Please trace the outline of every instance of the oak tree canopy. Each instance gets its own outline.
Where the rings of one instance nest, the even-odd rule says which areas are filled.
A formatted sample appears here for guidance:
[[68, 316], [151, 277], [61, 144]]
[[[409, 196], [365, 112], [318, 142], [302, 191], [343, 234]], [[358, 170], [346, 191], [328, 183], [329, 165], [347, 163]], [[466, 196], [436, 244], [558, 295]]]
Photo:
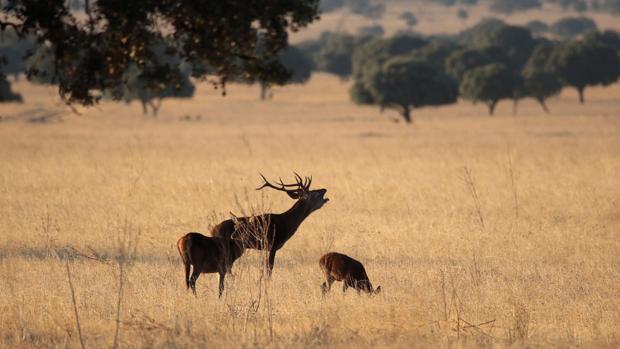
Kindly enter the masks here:
[[[318, 18], [318, 0], [255, 0], [251, 1], [143, 0], [122, 1], [118, 0], [85, 0], [82, 9], [74, 9], [65, 0], [7, 0], [0, 3], [0, 31], [10, 27], [23, 37], [33, 35], [39, 43], [53, 48], [54, 66], [53, 75], [61, 96], [65, 102], [89, 105], [96, 103], [104, 91], [114, 89], [123, 84], [124, 76], [130, 67], [147, 67], [161, 75], [179, 76], [178, 67], [156, 69], [158, 62], [152, 48], [165, 45], [168, 52], [177, 54], [186, 64], [207, 67], [192, 71], [194, 77], [208, 80], [218, 87], [225, 87], [226, 82], [232, 79], [259, 76], [263, 79], [281, 81], [287, 72], [275, 58], [278, 52], [287, 46], [289, 31], [296, 31]], [[158, 80], [166, 80], [167, 76], [152, 76]], [[263, 38], [257, 46], [258, 37]]]

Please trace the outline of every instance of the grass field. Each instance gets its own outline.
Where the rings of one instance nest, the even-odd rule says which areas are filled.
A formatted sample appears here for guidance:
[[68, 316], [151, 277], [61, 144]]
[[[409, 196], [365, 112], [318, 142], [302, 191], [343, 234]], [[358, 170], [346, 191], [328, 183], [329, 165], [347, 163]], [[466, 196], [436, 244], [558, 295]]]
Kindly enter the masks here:
[[[412, 127], [389, 121], [397, 115], [349, 104], [346, 84], [320, 73], [307, 86], [278, 89], [272, 101], [259, 102], [257, 87], [232, 86], [226, 99], [203, 85], [194, 100], [165, 102], [159, 120], [141, 116], [139, 105], [104, 104], [75, 116], [53, 101], [54, 90], [16, 83], [29, 104], [2, 106], [0, 129], [0, 282], [0, 347], [80, 347], [75, 314], [77, 308], [85, 347], [112, 347], [118, 322], [117, 343], [124, 347], [447, 347], [618, 347], [620, 343], [620, 184], [617, 176], [620, 171], [620, 85], [586, 91], [587, 105], [579, 105], [574, 91], [567, 90], [549, 104], [553, 114], [544, 115], [536, 104], [525, 100], [514, 117], [509, 102], [500, 104], [496, 117], [487, 117], [485, 106], [465, 104], [416, 111]], [[187, 231], [208, 232], [211, 226], [233, 213], [286, 210], [293, 202], [281, 193], [254, 190], [260, 183], [259, 171], [272, 178], [292, 179], [292, 171], [314, 176], [314, 187], [326, 188], [331, 201], [309, 217], [277, 256], [273, 279], [261, 278], [261, 253], [251, 250], [235, 264], [224, 298], [217, 300], [217, 278], [213, 273], [199, 278], [197, 299], [186, 291], [175, 241]], [[326, 299], [321, 299], [319, 257], [329, 250], [344, 252], [364, 262], [373, 284], [382, 286], [382, 294], [372, 298], [348, 292], [344, 297], [337, 286]], [[54, 115], [47, 123], [25, 122], [31, 116]], [[117, 258], [120, 252], [130, 256], [126, 262]], [[185, 114], [201, 120], [183, 122]], [[67, 265], [75, 297], [74, 309]]]

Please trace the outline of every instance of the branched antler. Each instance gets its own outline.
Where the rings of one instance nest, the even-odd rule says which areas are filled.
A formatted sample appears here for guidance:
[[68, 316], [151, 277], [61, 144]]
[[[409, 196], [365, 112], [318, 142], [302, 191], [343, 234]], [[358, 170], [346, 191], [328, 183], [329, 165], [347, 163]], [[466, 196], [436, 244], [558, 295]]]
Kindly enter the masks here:
[[274, 184], [268, 181], [262, 173], [259, 173], [265, 183], [256, 190], [260, 190], [266, 187], [268, 187], [279, 191], [283, 191], [293, 198], [299, 198], [302, 194], [307, 193], [310, 189], [310, 185], [312, 181], [312, 177], [305, 177], [305, 179], [295, 172], [294, 173], [297, 182], [293, 184], [285, 184], [281, 178], [279, 178], [279, 181]]

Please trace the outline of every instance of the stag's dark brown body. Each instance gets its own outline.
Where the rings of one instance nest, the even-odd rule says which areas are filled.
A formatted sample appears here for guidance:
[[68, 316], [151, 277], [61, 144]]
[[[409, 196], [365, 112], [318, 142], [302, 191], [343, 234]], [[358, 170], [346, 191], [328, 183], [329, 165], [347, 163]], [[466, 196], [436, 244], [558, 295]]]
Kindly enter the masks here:
[[335, 252], [331, 252], [321, 256], [319, 263], [327, 281], [322, 284], [322, 288], [323, 294], [329, 292], [334, 281], [343, 281], [343, 293], [350, 287], [355, 288], [358, 292], [363, 291], [371, 294], [380, 293], [380, 286], [374, 290], [362, 263], [346, 255]]
[[[326, 189], [310, 190], [311, 178], [307, 178], [303, 183], [301, 177], [296, 174], [297, 184], [283, 184], [282, 180], [274, 186], [263, 177], [264, 183], [258, 190], [267, 187], [286, 192], [292, 198], [298, 201], [286, 212], [280, 214], [270, 213], [252, 217], [242, 217], [223, 221], [212, 229], [212, 236], [227, 238], [234, 236], [244, 242], [246, 248], [269, 251], [269, 273], [271, 273], [274, 265], [276, 252], [294, 235], [300, 225], [310, 214], [324, 205], [329, 199], [325, 198]], [[262, 233], [257, 233], [259, 227], [264, 227]]]
[[[180, 254], [185, 268], [185, 279], [187, 288], [191, 288], [194, 294], [196, 294], [195, 285], [197, 279], [201, 273], [219, 273], [219, 296], [221, 296], [224, 290], [224, 284], [225, 274], [230, 271], [235, 260], [239, 258], [244, 252], [243, 244], [239, 241], [234, 239], [227, 239], [215, 237], [208, 237], [196, 232], [192, 232], [187, 234], [178, 240], [177, 245]], [[190, 266], [194, 267], [190, 277]]]

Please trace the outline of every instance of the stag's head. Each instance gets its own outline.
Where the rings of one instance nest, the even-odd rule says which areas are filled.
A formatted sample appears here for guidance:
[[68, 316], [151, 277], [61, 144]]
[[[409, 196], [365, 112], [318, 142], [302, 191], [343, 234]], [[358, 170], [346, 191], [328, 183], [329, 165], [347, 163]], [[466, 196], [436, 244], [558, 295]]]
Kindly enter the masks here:
[[285, 192], [290, 198], [307, 205], [312, 212], [322, 207], [329, 199], [325, 197], [326, 189], [317, 189], [311, 190], [310, 187], [312, 181], [312, 177], [306, 177], [303, 179], [296, 173], [294, 172], [296, 183], [290, 184], [285, 184], [281, 179], [274, 184], [270, 183], [262, 174], [260, 174], [264, 182], [262, 186], [256, 189], [259, 190], [268, 187], [276, 190]]

